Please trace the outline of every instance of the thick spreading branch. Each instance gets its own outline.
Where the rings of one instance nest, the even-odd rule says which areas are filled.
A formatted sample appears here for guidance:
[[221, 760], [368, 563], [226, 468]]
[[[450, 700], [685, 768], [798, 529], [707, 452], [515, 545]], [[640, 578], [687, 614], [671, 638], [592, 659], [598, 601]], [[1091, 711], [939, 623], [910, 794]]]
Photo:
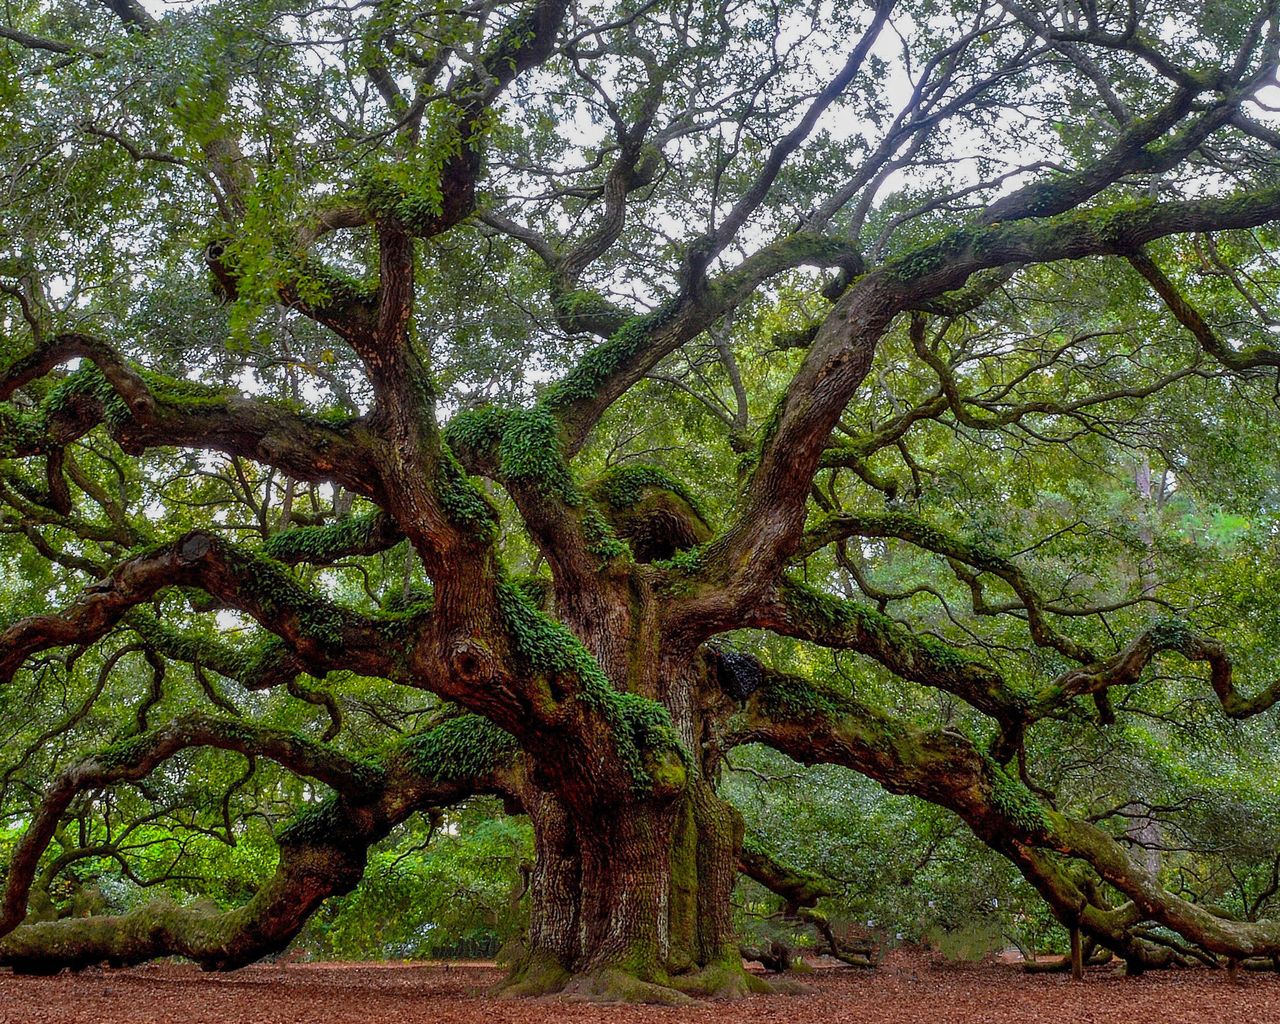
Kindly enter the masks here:
[[[496, 792], [515, 800], [518, 786], [512, 771], [515, 744], [480, 721], [454, 718], [406, 741], [379, 767], [347, 758], [327, 746], [281, 730], [234, 720], [189, 715], [93, 755], [54, 781], [14, 855], [6, 883], [0, 929], [0, 964], [39, 973], [104, 962], [123, 966], [166, 956], [189, 957], [208, 969], [231, 970], [284, 948], [324, 899], [351, 891], [363, 874], [368, 847], [413, 813], [455, 803], [477, 793]], [[125, 915], [22, 924], [33, 876], [67, 806], [76, 793], [143, 778], [175, 753], [196, 747], [214, 747], [271, 758], [290, 770], [333, 786], [339, 797], [309, 807], [277, 836], [280, 853], [275, 873], [245, 906], [222, 913], [152, 901]]]
[[352, 801], [362, 801], [382, 787], [383, 773], [378, 769], [354, 761], [339, 752], [287, 731], [252, 724], [242, 719], [220, 719], [202, 715], [191, 715], [173, 720], [161, 728], [134, 736], [95, 754], [58, 777], [46, 790], [39, 808], [11, 857], [0, 915], [0, 937], [12, 931], [25, 917], [29, 892], [37, 867], [71, 801], [80, 793], [120, 783], [140, 780], [178, 752], [195, 747], [212, 747], [269, 758], [297, 774], [316, 779]]
[[[1168, 962], [1169, 957], [1132, 930], [1144, 920], [1156, 921], [1205, 949], [1229, 957], [1271, 956], [1280, 951], [1280, 921], [1240, 922], [1220, 917], [1162, 888], [1147, 870], [1135, 863], [1118, 841], [1093, 824], [1073, 819], [1041, 803], [1021, 781], [980, 753], [971, 742], [953, 731], [927, 732], [893, 719], [853, 699], [822, 689], [803, 679], [762, 669], [758, 686], [746, 698], [725, 706], [723, 744], [766, 743], [805, 764], [826, 763], [844, 765], [876, 780], [891, 792], [908, 793], [947, 808], [960, 816], [979, 838], [1010, 858], [1051, 905], [1062, 921], [1079, 926], [1103, 945], [1136, 962]], [[1094, 902], [1056, 859], [1061, 855], [1083, 861], [1101, 878], [1130, 899], [1115, 908]]]
[[1174, 202], [1139, 201], [1108, 208], [1076, 211], [1039, 222], [1024, 220], [956, 229], [864, 276], [837, 302], [816, 335], [805, 360], [765, 430], [756, 467], [736, 521], [708, 548], [703, 579], [722, 584], [713, 592], [702, 593], [687, 603], [687, 618], [720, 628], [740, 616], [776, 578], [801, 542], [810, 484], [826, 453], [829, 438], [851, 398], [869, 373], [876, 347], [896, 316], [928, 299], [960, 288], [975, 273], [996, 267], [1131, 253], [1149, 241], [1177, 233], [1259, 225], [1280, 217], [1280, 190], [1268, 189], [1229, 198]]
[[104, 424], [124, 452], [135, 455], [152, 448], [173, 446], [242, 456], [279, 468], [300, 481], [335, 481], [360, 495], [376, 496], [381, 485], [369, 471], [370, 436], [361, 421], [337, 422], [302, 415], [287, 408], [198, 383], [131, 367], [103, 340], [80, 334], [63, 334], [0, 371], [0, 398], [6, 398], [69, 359], [86, 356], [92, 363], [65, 376], [35, 405], [0, 404], [0, 457], [48, 456]]
[[107, 634], [121, 620], [163, 589], [175, 586], [199, 587], [228, 605], [255, 617], [265, 628], [281, 637], [310, 668], [347, 668], [393, 679], [407, 678], [406, 663], [425, 618], [410, 617], [383, 622], [346, 610], [311, 593], [291, 578], [284, 567], [264, 557], [240, 551], [214, 535], [195, 530], [176, 541], [128, 558], [61, 612], [35, 615], [19, 620], [0, 634], [0, 679], [9, 680], [28, 656], [51, 647], [90, 643]]

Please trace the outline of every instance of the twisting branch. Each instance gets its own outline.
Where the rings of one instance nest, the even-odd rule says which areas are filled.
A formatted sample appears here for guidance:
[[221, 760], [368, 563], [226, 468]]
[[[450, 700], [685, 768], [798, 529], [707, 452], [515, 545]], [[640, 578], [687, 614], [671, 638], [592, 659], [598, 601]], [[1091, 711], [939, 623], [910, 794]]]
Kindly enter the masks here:
[[917, 634], [906, 626], [864, 604], [832, 597], [788, 578], [746, 618], [747, 625], [810, 641], [829, 648], [854, 650], [878, 662], [899, 677], [951, 692], [996, 720], [1014, 736], [1020, 736], [1024, 719], [1024, 702], [996, 670], [962, 650], [933, 637]]
[[835, 541], [852, 536], [868, 538], [896, 537], [920, 548], [966, 564], [1004, 580], [1020, 600], [1032, 638], [1039, 645], [1053, 648], [1070, 659], [1081, 662], [1097, 661], [1095, 654], [1053, 628], [1044, 615], [1044, 604], [1018, 566], [1012, 561], [979, 544], [968, 543], [909, 513], [888, 512], [884, 513], [854, 513], [829, 516], [816, 526], [807, 530], [798, 553], [806, 554]]
[[[178, 540], [127, 559], [60, 613], [36, 615], [17, 621], [0, 635], [0, 678], [7, 681], [29, 655], [51, 647], [90, 643], [105, 635], [118, 622], [165, 587], [194, 585], [254, 617], [265, 627], [283, 638], [308, 667], [349, 668], [394, 679], [408, 677], [406, 666], [421, 621], [411, 618], [384, 624], [321, 599], [298, 585], [277, 562], [238, 550], [214, 535], [194, 530]], [[403, 646], [398, 650], [389, 647], [389, 640], [398, 630]]]
[[1112, 658], [1067, 672], [1046, 686], [1037, 695], [1030, 713], [1040, 718], [1076, 696], [1101, 694], [1111, 688], [1136, 683], [1155, 656], [1167, 652], [1176, 653], [1193, 662], [1207, 663], [1210, 668], [1210, 682], [1226, 716], [1237, 719], [1251, 717], [1272, 708], [1280, 699], [1280, 679], [1270, 683], [1249, 697], [1236, 690], [1233, 678], [1233, 664], [1225, 649], [1218, 641], [1195, 633], [1183, 623], [1175, 619], [1168, 619], [1151, 626]]
[[[239, 719], [188, 716], [95, 754], [53, 781], [11, 864], [0, 914], [0, 965], [39, 972], [98, 963], [133, 964], [163, 956], [186, 956], [209, 969], [232, 970], [285, 947], [325, 898], [351, 891], [363, 873], [368, 847], [413, 813], [455, 803], [476, 793], [496, 792], [517, 800], [519, 787], [512, 771], [515, 745], [498, 732], [480, 752], [473, 753], [465, 770], [440, 756], [455, 752], [463, 735], [476, 739], [485, 728], [474, 720], [452, 719], [404, 742], [381, 767], [348, 758], [324, 744]], [[339, 797], [311, 806], [277, 836], [280, 854], [275, 873], [244, 907], [218, 914], [155, 900], [127, 914], [24, 924], [27, 898], [36, 869], [71, 798], [86, 790], [143, 778], [158, 765], [181, 750], [210, 746], [273, 759], [290, 770], [333, 786]]]
[[1247, 371], [1264, 367], [1280, 367], [1280, 352], [1265, 345], [1259, 345], [1238, 351], [1231, 348], [1223, 341], [1195, 307], [1187, 300], [1145, 250], [1139, 250], [1127, 256], [1129, 263], [1151, 286], [1177, 320], [1190, 332], [1204, 351], [1223, 365], [1235, 371]]
[[822, 115], [848, 88], [862, 67], [894, 7], [893, 0], [880, 0], [873, 5], [873, 18], [851, 51], [843, 66], [833, 75], [809, 106], [797, 125], [773, 147], [755, 178], [720, 223], [704, 237], [693, 242], [686, 256], [685, 275], [691, 289], [696, 291], [705, 268], [723, 251], [765, 199], [787, 160], [813, 131]]
[[177, 446], [243, 456], [281, 469], [300, 481], [337, 481], [356, 493], [375, 497], [381, 485], [369, 472], [370, 438], [361, 421], [337, 422], [302, 415], [282, 406], [248, 398], [213, 387], [132, 367], [103, 340], [80, 334], [63, 334], [0, 371], [0, 397], [5, 397], [73, 357], [84, 356], [92, 362], [61, 379], [33, 409], [8, 402], [0, 406], [0, 457], [17, 458], [50, 454], [104, 424], [124, 451], [133, 455], [154, 447]]
[[[1236, 958], [1280, 953], [1280, 922], [1245, 923], [1226, 920], [1163, 889], [1155, 878], [1134, 862], [1116, 840], [1094, 826], [1068, 817], [1042, 804], [1021, 781], [983, 755], [966, 739], [953, 731], [924, 732], [799, 677], [778, 673], [761, 666], [758, 683], [747, 696], [725, 694], [720, 716], [720, 741], [725, 747], [754, 742], [765, 743], [805, 764], [828, 763], [847, 766], [877, 781], [892, 792], [911, 794], [952, 810], [989, 846], [1009, 857], [1050, 904], [1062, 922], [1077, 925], [1103, 945], [1138, 964], [1169, 962], [1170, 950], [1160, 951], [1133, 929], [1147, 919], [1155, 920], [1211, 951]], [[1103, 879], [1132, 901], [1113, 908], [1095, 901], [1054, 858], [1055, 852], [1082, 859]]]
[[140, 781], [177, 752], [198, 746], [210, 746], [269, 758], [298, 774], [317, 779], [351, 800], [359, 801], [372, 795], [384, 780], [380, 770], [354, 761], [341, 753], [287, 731], [252, 724], [242, 719], [222, 719], [201, 715], [187, 715], [149, 732], [141, 733], [89, 757], [54, 780], [45, 793], [39, 809], [11, 857], [0, 913], [0, 937], [19, 925], [26, 913], [27, 899], [37, 866], [69, 804], [79, 793], [126, 781]]
[[845, 407], [870, 370], [876, 346], [898, 314], [934, 296], [952, 292], [981, 270], [1013, 264], [1029, 264], [1108, 254], [1128, 254], [1152, 239], [1188, 231], [1257, 225], [1280, 217], [1280, 190], [1270, 189], [1230, 198], [1161, 203], [1146, 201], [1105, 209], [1076, 211], [1035, 223], [1025, 220], [957, 229], [861, 278], [831, 309], [763, 436], [759, 457], [737, 519], [708, 549], [703, 578], [722, 582], [717, 593], [703, 593], [686, 603], [689, 620], [715, 623], [732, 618], [752, 604], [780, 571], [801, 540], [809, 485], [826, 452], [828, 440]]

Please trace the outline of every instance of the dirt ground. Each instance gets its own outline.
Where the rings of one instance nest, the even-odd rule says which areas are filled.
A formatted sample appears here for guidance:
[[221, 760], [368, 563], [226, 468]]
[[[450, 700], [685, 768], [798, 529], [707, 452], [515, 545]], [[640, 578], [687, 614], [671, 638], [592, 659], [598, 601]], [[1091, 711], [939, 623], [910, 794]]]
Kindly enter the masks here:
[[1058, 975], [1027, 976], [1010, 964], [948, 965], [911, 952], [898, 951], [875, 971], [823, 970], [805, 978], [813, 991], [804, 995], [754, 997], [744, 1002], [709, 1004], [685, 1009], [576, 1005], [552, 1001], [500, 1002], [484, 998], [483, 989], [501, 976], [488, 966], [300, 964], [254, 966], [228, 975], [209, 975], [187, 965], [161, 964], [126, 970], [94, 970], [51, 978], [17, 977], [0, 972], [0, 1022], [7, 1024], [331, 1024], [448, 1024], [526, 1024], [561, 1021], [624, 1024], [657, 1021], [793, 1024], [1195, 1024], [1280, 1024], [1280, 975], [1249, 974], [1233, 985], [1222, 971], [1158, 972], [1136, 979], [1118, 978], [1110, 968], [1093, 968], [1080, 984]]

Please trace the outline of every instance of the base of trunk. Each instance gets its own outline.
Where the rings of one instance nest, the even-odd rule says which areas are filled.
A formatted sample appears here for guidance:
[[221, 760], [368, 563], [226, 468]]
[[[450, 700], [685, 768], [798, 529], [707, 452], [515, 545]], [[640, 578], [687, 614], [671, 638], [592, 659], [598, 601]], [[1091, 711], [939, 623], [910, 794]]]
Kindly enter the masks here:
[[613, 1003], [638, 1003], [677, 1006], [695, 1005], [703, 999], [738, 999], [757, 994], [787, 994], [807, 991], [805, 986], [786, 979], [764, 979], [745, 970], [740, 962], [713, 964], [685, 973], [671, 974], [655, 971], [642, 975], [617, 967], [607, 967], [584, 973], [572, 974], [549, 953], [542, 952], [525, 955], [517, 962], [508, 977], [490, 989], [490, 995], [500, 998], [553, 997], [574, 1002]]

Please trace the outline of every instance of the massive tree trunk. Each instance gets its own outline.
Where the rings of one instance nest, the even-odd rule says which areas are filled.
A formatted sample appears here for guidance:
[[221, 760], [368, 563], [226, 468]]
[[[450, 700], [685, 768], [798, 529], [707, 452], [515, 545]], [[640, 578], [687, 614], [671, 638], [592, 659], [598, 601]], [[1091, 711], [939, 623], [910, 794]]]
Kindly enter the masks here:
[[537, 859], [531, 891], [531, 917], [525, 947], [499, 992], [511, 995], [559, 993], [586, 998], [680, 1003], [689, 995], [735, 996], [769, 988], [743, 972], [732, 930], [729, 897], [735, 878], [741, 835], [740, 819], [701, 779], [675, 799], [628, 802], [593, 820], [576, 820], [556, 797], [544, 791], [525, 799], [535, 828]]
[[742, 837], [741, 816], [717, 796], [709, 778], [715, 767], [700, 758], [702, 724], [693, 697], [701, 665], [697, 658], [681, 659], [680, 667], [656, 667], [628, 654], [610, 660], [624, 667], [632, 684], [643, 678], [645, 689], [662, 696], [681, 740], [697, 765], [678, 791], [614, 793], [604, 802], [581, 798], [583, 764], [561, 777], [550, 777], [545, 764], [526, 783], [522, 798], [534, 828], [536, 861], [531, 888], [531, 918], [524, 949], [498, 991], [507, 995], [560, 993], [572, 998], [680, 1003], [697, 995], [738, 996], [771, 987], [743, 971], [731, 922], [730, 895], [735, 882]]

